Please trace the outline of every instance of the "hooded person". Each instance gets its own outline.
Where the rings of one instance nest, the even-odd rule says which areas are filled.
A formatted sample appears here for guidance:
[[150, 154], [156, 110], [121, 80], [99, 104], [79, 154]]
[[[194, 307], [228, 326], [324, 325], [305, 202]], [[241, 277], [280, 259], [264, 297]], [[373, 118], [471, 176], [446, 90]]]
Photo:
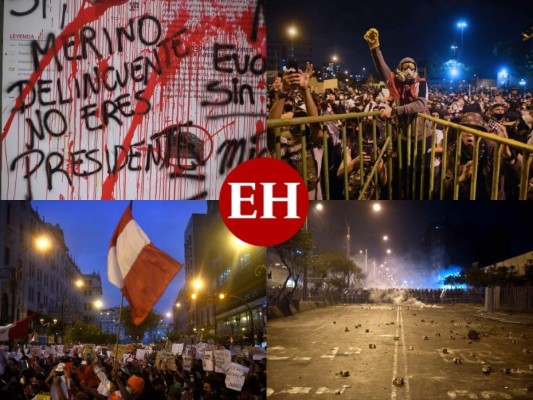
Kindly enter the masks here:
[[[393, 73], [385, 61], [382, 53], [380, 49], [379, 34], [378, 29], [372, 28], [365, 33], [364, 38], [367, 42], [371, 51], [371, 55], [378, 75], [379, 79], [386, 83], [391, 96], [395, 102], [395, 107], [387, 112], [391, 114], [384, 113], [384, 117], [390, 117], [391, 115], [404, 116], [416, 116], [417, 113], [428, 113], [428, 109], [429, 93], [427, 83], [424, 78], [420, 78], [417, 64], [414, 59], [410, 57], [406, 57], [401, 60]], [[424, 134], [420, 131], [418, 136]]]
[[[410, 145], [414, 150], [414, 142], [426, 140], [426, 149], [431, 148], [431, 139], [432, 131], [430, 122], [419, 118], [408, 143], [408, 127], [416, 118], [418, 113], [429, 114], [429, 92], [427, 82], [419, 76], [418, 65], [412, 57], [405, 57], [399, 62], [395, 71], [391, 70], [385, 61], [380, 49], [379, 34], [378, 29], [372, 28], [365, 33], [364, 38], [369, 46], [378, 77], [381, 81], [385, 82], [394, 101], [393, 107], [382, 110], [380, 117], [385, 118], [396, 117], [400, 134], [402, 141], [401, 145], [402, 165], [409, 168], [402, 168], [402, 173], [395, 185], [401, 199], [419, 198], [418, 191], [422, 189], [420, 175], [422, 165], [417, 165], [418, 176], [414, 176], [412, 171], [415, 161], [407, 159], [407, 149]], [[421, 164], [424, 159], [424, 189], [429, 188], [430, 155], [419, 155], [416, 163]], [[411, 180], [413, 176], [416, 180], [416, 193], [411, 193]], [[421, 153], [423, 143], [417, 143], [417, 147]]]

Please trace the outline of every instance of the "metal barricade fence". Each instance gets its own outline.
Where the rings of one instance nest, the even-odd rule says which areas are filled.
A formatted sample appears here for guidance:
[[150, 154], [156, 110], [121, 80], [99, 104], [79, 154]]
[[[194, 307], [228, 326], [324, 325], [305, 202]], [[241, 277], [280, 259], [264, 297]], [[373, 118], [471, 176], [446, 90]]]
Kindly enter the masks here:
[[[378, 190], [373, 194], [373, 198], [396, 199], [459, 199], [460, 175], [460, 165], [462, 150], [461, 132], [469, 132], [475, 137], [472, 157], [473, 169], [468, 198], [473, 201], [477, 198], [478, 176], [482, 140], [487, 141], [493, 147], [491, 163], [492, 167], [490, 182], [490, 199], [497, 200], [500, 193], [503, 146], [509, 146], [518, 156], [516, 161], [520, 166], [520, 171], [516, 177], [518, 194], [517, 199], [527, 199], [531, 176], [533, 147], [517, 141], [423, 114], [418, 114], [408, 126], [405, 133], [389, 120], [379, 122], [384, 130], [382, 143], [378, 147], [377, 128], [379, 112], [365, 112], [285, 119], [267, 119], [268, 135], [274, 135], [274, 150], [271, 155], [278, 159], [283, 159], [281, 138], [282, 127], [299, 126], [301, 138], [301, 158], [305, 161], [309, 150], [305, 129], [306, 124], [321, 123], [323, 134], [321, 146], [323, 151], [321, 180], [324, 200], [330, 200], [330, 182], [328, 152], [328, 133], [325, 123], [336, 121], [340, 122], [340, 139], [342, 146], [342, 165], [348, 166], [348, 139], [355, 143], [357, 154], [363, 154], [363, 123], [370, 123], [372, 134], [372, 162], [365, 167], [363, 162], [359, 162], [358, 169], [361, 185], [357, 199], [363, 199], [370, 184], [378, 185], [378, 169], [385, 159], [387, 182], [382, 196]], [[440, 174], [436, 175], [435, 161], [439, 156], [436, 151], [436, 135], [437, 123], [443, 126], [442, 153], [440, 160]], [[349, 181], [349, 171], [345, 166], [343, 173], [343, 188], [345, 201], [350, 198]], [[347, 125], [354, 120], [357, 128], [352, 138], [347, 138]], [[307, 162], [303, 162], [301, 174], [305, 182], [308, 182]], [[423, 119], [423, 131], [421, 136], [416, 130]], [[533, 194], [533, 189], [529, 189], [529, 196]]]

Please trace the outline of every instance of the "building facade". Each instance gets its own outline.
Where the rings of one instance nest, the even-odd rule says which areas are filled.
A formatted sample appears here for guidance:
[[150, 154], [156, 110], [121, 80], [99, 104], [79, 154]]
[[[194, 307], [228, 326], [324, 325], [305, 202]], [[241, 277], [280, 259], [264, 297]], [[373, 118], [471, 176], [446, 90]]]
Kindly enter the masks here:
[[244, 244], [234, 237], [224, 224], [219, 213], [217, 202], [208, 202], [207, 214], [203, 217], [193, 216], [189, 222], [185, 235], [185, 266], [186, 274], [185, 285], [177, 297], [176, 302], [180, 306], [174, 308], [175, 321], [178, 321], [177, 330], [197, 337], [209, 335], [214, 335], [224, 341], [262, 342], [265, 335], [266, 281], [266, 248]]
[[[87, 279], [71, 255], [65, 241], [63, 231], [60, 226], [46, 223], [33, 208], [30, 201], [1, 201], [0, 209], [0, 324], [6, 324], [30, 315], [35, 315], [33, 322], [35, 331], [50, 336], [54, 334], [56, 340], [61, 341], [66, 327], [79, 319], [84, 321], [92, 314], [85, 309], [85, 299], [82, 282]], [[48, 248], [39, 248], [36, 243], [44, 237], [48, 243]], [[96, 281], [93, 285], [93, 290], [102, 294], [101, 281], [99, 279], [99, 290]]]

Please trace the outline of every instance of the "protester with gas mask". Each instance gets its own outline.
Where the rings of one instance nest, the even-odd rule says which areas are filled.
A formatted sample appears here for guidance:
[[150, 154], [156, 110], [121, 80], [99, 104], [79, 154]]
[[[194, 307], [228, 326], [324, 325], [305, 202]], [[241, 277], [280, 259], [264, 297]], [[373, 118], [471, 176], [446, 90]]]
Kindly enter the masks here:
[[[395, 185], [401, 199], [418, 198], [421, 184], [421, 172], [424, 167], [424, 196], [428, 191], [430, 171], [430, 154], [420, 154], [422, 149], [422, 140], [426, 140], [426, 149], [431, 148], [431, 137], [432, 131], [429, 123], [424, 133], [424, 127], [425, 123], [423, 119], [419, 119], [415, 130], [411, 131], [411, 140], [408, 144], [408, 126], [415, 120], [418, 113], [429, 114], [428, 103], [428, 85], [424, 78], [419, 77], [417, 63], [411, 57], [406, 57], [401, 60], [394, 72], [388, 66], [380, 49], [379, 34], [378, 29], [372, 28], [365, 33], [364, 37], [370, 48], [371, 54], [379, 79], [385, 82], [394, 101], [392, 108], [386, 108], [381, 113], [381, 118], [395, 118], [401, 138], [402, 171], [399, 182]], [[418, 141], [417, 146], [419, 154], [415, 155], [412, 150], [410, 164], [408, 166], [408, 145], [414, 150], [414, 141]], [[415, 193], [411, 193], [412, 184], [411, 179], [415, 179]], [[413, 176], [413, 166], [416, 166], [417, 175]]]

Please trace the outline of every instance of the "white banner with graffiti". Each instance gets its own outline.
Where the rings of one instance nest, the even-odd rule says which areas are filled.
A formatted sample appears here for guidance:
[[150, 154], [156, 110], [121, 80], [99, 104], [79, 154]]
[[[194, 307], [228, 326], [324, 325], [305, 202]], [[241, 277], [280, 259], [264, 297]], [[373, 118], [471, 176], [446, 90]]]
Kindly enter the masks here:
[[2, 95], [2, 158], [1, 199], [217, 199], [220, 187], [228, 172], [238, 164], [264, 154], [266, 109], [264, 0], [203, 1], [197, 0], [152, 0], [148, 1], [118, 0], [4, 0], [4, 47]]

